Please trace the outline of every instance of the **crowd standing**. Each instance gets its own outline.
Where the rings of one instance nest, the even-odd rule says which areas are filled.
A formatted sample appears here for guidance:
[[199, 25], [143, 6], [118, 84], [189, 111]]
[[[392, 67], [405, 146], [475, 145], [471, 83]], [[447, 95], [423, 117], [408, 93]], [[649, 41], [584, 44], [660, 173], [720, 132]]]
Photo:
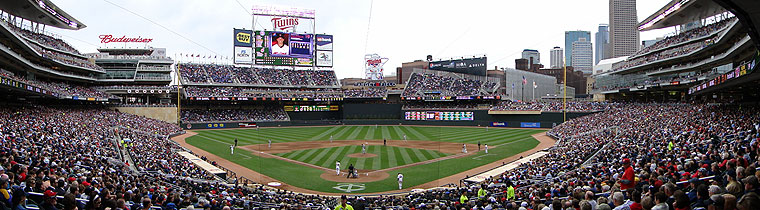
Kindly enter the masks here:
[[481, 94], [484, 93], [492, 93], [498, 83], [492, 82], [485, 82], [477, 80], [462, 78], [457, 78], [446, 76], [441, 76], [433, 74], [423, 73], [412, 73], [402, 95], [404, 97], [417, 97], [424, 96], [428, 93], [432, 93], [443, 96], [450, 96], [454, 97], [459, 96], [477, 96], [492, 95], [490, 94]]
[[116, 98], [116, 96], [94, 89], [94, 88], [71, 84], [61, 82], [57, 82], [36, 80], [31, 80], [16, 76], [15, 74], [3, 69], [0, 69], [0, 76], [15, 80], [21, 82], [44, 89], [49, 91], [54, 92], [62, 96], [75, 96], [82, 97], [105, 98]]
[[180, 72], [181, 76], [185, 81], [193, 83], [223, 83], [244, 84], [274, 86], [320, 86], [333, 87], [338, 85], [338, 81], [334, 71], [326, 70], [303, 70], [281, 69], [261, 68], [239, 67], [231, 65], [209, 64], [202, 64], [184, 63], [176, 65]]
[[281, 106], [264, 106], [260, 107], [247, 107], [244, 109], [191, 109], [182, 111], [182, 122], [209, 122], [242, 121], [257, 122], [280, 121], [288, 121], [289, 117]]
[[342, 92], [338, 89], [296, 89], [274, 88], [255, 88], [233, 87], [196, 87], [192, 86], [184, 89], [187, 96], [190, 97], [246, 97], [269, 98], [336, 98], [343, 97]]

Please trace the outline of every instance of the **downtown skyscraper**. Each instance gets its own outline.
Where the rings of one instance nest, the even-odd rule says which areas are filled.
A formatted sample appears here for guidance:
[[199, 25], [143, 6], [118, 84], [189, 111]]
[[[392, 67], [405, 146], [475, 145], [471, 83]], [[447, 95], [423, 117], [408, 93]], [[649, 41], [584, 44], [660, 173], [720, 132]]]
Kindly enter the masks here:
[[564, 57], [563, 50], [561, 47], [557, 46], [550, 50], [550, 68], [562, 68], [564, 65]]
[[638, 23], [636, 9], [636, 0], [609, 0], [609, 49], [611, 58], [632, 55], [638, 51], [640, 39], [637, 27]]
[[[574, 66], [573, 64], [572, 51], [573, 47], [573, 43], [577, 41], [581, 38], [585, 38], [586, 41], [591, 41], [590, 32], [588, 31], [565, 31], [565, 64], [568, 66]], [[592, 56], [590, 61], [591, 62], [593, 62], [593, 58]]]
[[573, 42], [572, 47], [571, 53], [573, 66], [575, 71], [581, 71], [586, 74], [591, 74], [594, 63], [593, 62], [593, 49], [591, 41], [584, 37], [580, 37], [577, 41]]
[[595, 34], [595, 38], [594, 42], [595, 46], [594, 58], [595, 56], [594, 63], [595, 65], [599, 63], [599, 61], [605, 59], [610, 58], [610, 52], [607, 50], [609, 46], [609, 28], [608, 24], [601, 24], [598, 26], [598, 30]]

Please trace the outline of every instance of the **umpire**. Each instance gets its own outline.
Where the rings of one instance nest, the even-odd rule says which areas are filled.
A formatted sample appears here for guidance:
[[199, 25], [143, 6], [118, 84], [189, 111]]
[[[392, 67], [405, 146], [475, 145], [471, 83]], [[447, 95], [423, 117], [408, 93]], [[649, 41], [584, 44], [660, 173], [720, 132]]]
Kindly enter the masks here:
[[348, 172], [347, 179], [351, 177], [353, 174], [354, 176], [354, 168], [353, 164], [350, 164], [348, 168]]

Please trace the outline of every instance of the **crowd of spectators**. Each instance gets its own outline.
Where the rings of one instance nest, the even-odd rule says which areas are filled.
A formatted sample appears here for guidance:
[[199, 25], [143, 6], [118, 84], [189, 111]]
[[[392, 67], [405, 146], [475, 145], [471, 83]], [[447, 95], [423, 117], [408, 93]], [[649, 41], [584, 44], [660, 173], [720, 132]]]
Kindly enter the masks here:
[[685, 31], [672, 36], [670, 36], [658, 41], [655, 43], [640, 50], [630, 57], [636, 57], [643, 54], [660, 49], [668, 47], [682, 43], [699, 38], [709, 35], [717, 31], [724, 29], [731, 23], [737, 19], [733, 17], [731, 18], [727, 18], [720, 21], [697, 28]]
[[94, 89], [94, 88], [58, 82], [35, 80], [29, 80], [18, 76], [4, 69], [0, 69], [0, 76], [15, 80], [21, 82], [47, 90], [51, 92], [59, 94], [59, 96], [73, 96], [82, 97], [105, 98], [117, 98], [116, 96]]
[[267, 106], [265, 107], [249, 107], [237, 109], [190, 109], [182, 110], [182, 121], [185, 122], [238, 122], [242, 121], [249, 122], [289, 121], [288, 115], [281, 106]]
[[344, 96], [339, 89], [297, 89], [275, 88], [256, 88], [234, 87], [198, 87], [193, 86], [185, 88], [186, 97], [245, 97], [268, 98], [339, 98]]
[[179, 70], [181, 77], [185, 82], [198, 83], [209, 83], [209, 78], [205, 72], [204, 65], [198, 64], [183, 63], [179, 63], [174, 66]]
[[80, 67], [103, 71], [104, 69], [93, 62], [87, 59], [69, 55], [64, 53], [59, 52], [45, 49], [35, 44], [30, 44], [34, 49], [42, 55], [42, 57], [54, 60], [63, 63]]
[[628, 60], [623, 61], [613, 64], [612, 71], [620, 70], [653, 62], [674, 57], [683, 55], [691, 53], [704, 48], [714, 43], [719, 36], [715, 36], [702, 42], [696, 42], [672, 48], [654, 53], [643, 56], [638, 57]]
[[181, 76], [185, 81], [193, 83], [228, 83], [275, 86], [338, 86], [338, 81], [334, 71], [324, 70], [294, 70], [280, 69], [262, 68], [238, 67], [230, 65], [208, 64], [198, 64], [185, 63], [176, 65], [180, 71]]
[[483, 81], [464, 78], [456, 78], [448, 76], [441, 76], [433, 74], [423, 73], [413, 73], [410, 77], [409, 81], [402, 95], [404, 97], [417, 97], [424, 96], [428, 93], [444, 96], [482, 96], [481, 91], [488, 92], [494, 90], [495, 82], [485, 82], [485, 86]]
[[381, 88], [371, 88], [349, 89], [343, 89], [342, 91], [345, 98], [380, 98], [387, 97], [388, 90], [384, 87], [379, 87]]
[[520, 110], [535, 110], [549, 112], [559, 112], [563, 111], [563, 107], [568, 112], [579, 112], [602, 111], [618, 106], [619, 104], [615, 103], [603, 102], [577, 101], [569, 101], [563, 104], [563, 101], [526, 101], [522, 102], [514, 101], [499, 101], [499, 102], [491, 106], [490, 110], [522, 111]]
[[58, 38], [56, 38], [46, 34], [33, 32], [29, 30], [21, 28], [9, 23], [2, 20], [3, 23], [10, 28], [19, 35], [51, 48], [75, 54], [81, 54], [80, 52], [70, 45], [63, 40]]
[[459, 101], [448, 101], [440, 102], [418, 101], [407, 101], [402, 107], [403, 110], [476, 110], [476, 109], [480, 110], [487, 109], [490, 104], [483, 102], [477, 102], [471, 101], [461, 100]]
[[[348, 198], [355, 208], [450, 209], [595, 209], [671, 209], [700, 209], [749, 210], [760, 204], [758, 176], [758, 143], [760, 124], [760, 110], [756, 106], [673, 104], [622, 104], [608, 107], [606, 111], [573, 119], [550, 130], [548, 134], [558, 139], [557, 144], [547, 150], [548, 154], [479, 183], [466, 184], [460, 187], [432, 189], [404, 195]], [[246, 187], [188, 180], [214, 178], [173, 153], [182, 148], [166, 139], [164, 135], [179, 131], [177, 126], [102, 108], [83, 107], [6, 106], [0, 109], [0, 135], [2, 139], [0, 157], [0, 186], [5, 186], [17, 200], [10, 199], [2, 204], [12, 208], [28, 199], [47, 209], [58, 199], [51, 198], [56, 194], [64, 196], [58, 205], [67, 208], [99, 209], [103, 208], [140, 209], [151, 206], [167, 209], [188, 207], [218, 209], [226, 206], [249, 209], [256, 207], [296, 208], [311, 207], [322, 209], [335, 204], [332, 197], [306, 195], [261, 187]], [[130, 173], [119, 151], [126, 148], [139, 171], [155, 171], [159, 173]], [[238, 113], [221, 113], [205, 115], [224, 117]], [[112, 139], [131, 139], [126, 143], [117, 143]], [[74, 198], [88, 200], [75, 202]]]

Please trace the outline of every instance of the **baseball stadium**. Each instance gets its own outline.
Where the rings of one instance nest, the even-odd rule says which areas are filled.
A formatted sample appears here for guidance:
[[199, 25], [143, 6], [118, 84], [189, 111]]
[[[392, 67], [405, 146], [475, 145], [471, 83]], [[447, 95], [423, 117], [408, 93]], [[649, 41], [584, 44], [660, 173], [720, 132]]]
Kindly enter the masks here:
[[[313, 2], [297, 0], [276, 2], [239, 0], [229, 1], [89, 1], [15, 0], [0, 2], [0, 206], [4, 209], [30, 210], [167, 210], [352, 209], [593, 210], [752, 210], [760, 204], [760, 74], [754, 71], [760, 61], [760, 4], [751, 0], [674, 0], [651, 3], [632, 0], [612, 0], [571, 5], [559, 0], [539, 7], [535, 2], [488, 2], [472, 3], [428, 1], [388, 2], [360, 1]], [[510, 29], [484, 29], [470, 19], [504, 18], [544, 10], [548, 13], [588, 13], [558, 17], [524, 16], [527, 21], [499, 22]], [[487, 35], [504, 36], [488, 40], [496, 49], [466, 40]], [[424, 40], [408, 44], [409, 33]], [[599, 27], [595, 34], [579, 28], [586, 27]], [[557, 46], [564, 34], [564, 48]]]

